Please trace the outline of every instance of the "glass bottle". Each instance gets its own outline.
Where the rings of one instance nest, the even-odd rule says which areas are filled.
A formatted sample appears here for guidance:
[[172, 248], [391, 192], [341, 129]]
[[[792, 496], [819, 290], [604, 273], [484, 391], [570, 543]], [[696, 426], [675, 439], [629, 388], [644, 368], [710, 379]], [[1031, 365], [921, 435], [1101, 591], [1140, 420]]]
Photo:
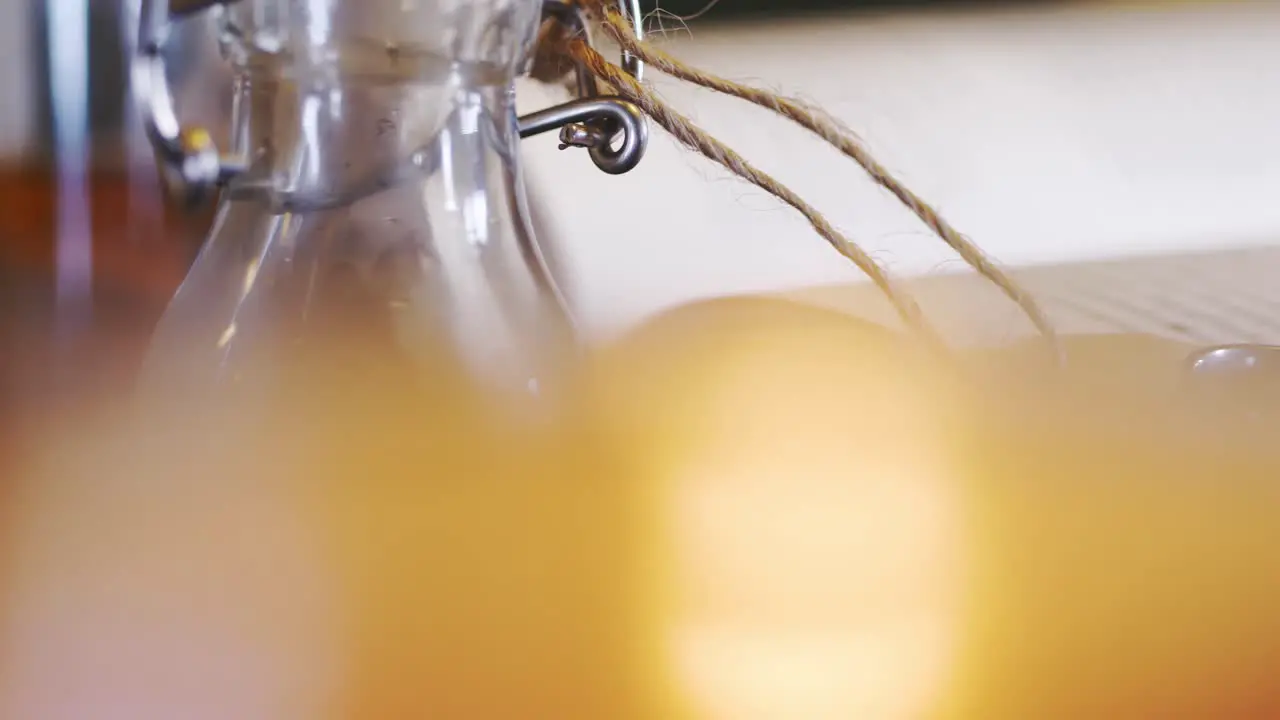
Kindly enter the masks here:
[[[518, 153], [518, 139], [559, 128], [563, 144], [585, 146], [599, 167], [609, 173], [626, 172], [638, 162], [648, 137], [638, 109], [622, 100], [599, 96], [591, 79], [579, 70], [579, 99], [521, 118], [515, 114], [514, 80], [526, 69], [541, 21], [582, 23], [570, 3], [533, 0], [243, 0], [231, 2], [144, 0], [135, 80], [147, 129], [162, 161], [194, 192], [220, 185], [219, 211], [211, 234], [156, 330], [142, 376], [143, 390], [160, 394], [221, 393], [228, 387], [273, 387], [321, 341], [338, 337], [352, 373], [429, 372], [439, 367], [441, 347], [483, 386], [524, 397], [542, 393], [573, 346], [569, 313], [528, 224]], [[163, 41], [171, 17], [219, 5], [223, 50], [236, 73], [231, 152], [223, 156], [200, 130], [182, 129], [174, 115], [164, 78]]]

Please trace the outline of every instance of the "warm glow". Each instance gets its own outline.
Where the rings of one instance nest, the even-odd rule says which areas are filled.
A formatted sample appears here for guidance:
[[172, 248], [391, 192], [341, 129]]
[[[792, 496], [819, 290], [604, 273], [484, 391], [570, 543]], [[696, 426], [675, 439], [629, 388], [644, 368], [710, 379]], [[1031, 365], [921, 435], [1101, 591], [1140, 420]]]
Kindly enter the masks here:
[[31, 475], [14, 478], [0, 547], [0, 718], [195, 717], [333, 720], [434, 717], [462, 720], [991, 720], [1280, 717], [1274, 670], [1280, 663], [1280, 491], [1280, 457], [1244, 437], [1253, 424], [1214, 439], [1201, 424], [1164, 423], [1135, 378], [1107, 368], [1106, 380], [1037, 391], [1038, 376], [999, 375], [1032, 402], [953, 391], [911, 361], [842, 318], [774, 304], [746, 303], [689, 308], [594, 367], [582, 407], [529, 425], [444, 371], [417, 387], [385, 376], [354, 384], [331, 346], [317, 368], [294, 367], [301, 386], [275, 396], [229, 394], [226, 416], [177, 403], [165, 414], [114, 413], [61, 428]]
[[680, 694], [690, 699], [699, 720], [916, 720], [937, 704], [947, 688], [960, 619], [958, 574], [964, 549], [960, 496], [936, 421], [930, 421], [916, 390], [883, 375], [890, 392], [865, 391], [857, 381], [836, 389], [829, 381], [847, 354], [809, 347], [810, 353], [788, 354], [789, 347], [757, 348], [748, 361], [722, 362], [715, 381], [699, 387], [704, 396], [680, 409], [679, 430], [698, 442], [664, 461], [662, 484], [671, 489], [665, 509], [670, 548], [671, 613], [665, 631]]
[[671, 630], [673, 661], [705, 720], [874, 719], [919, 718], [942, 691], [953, 646], [957, 610], [953, 555], [958, 544], [955, 501], [918, 477], [906, 476], [902, 468], [884, 472], [872, 488], [848, 481], [848, 474], [813, 472], [767, 475], [768, 467], [755, 466], [756, 475], [737, 474], [732, 484], [708, 477], [681, 482], [673, 530], [678, 539], [679, 609]]

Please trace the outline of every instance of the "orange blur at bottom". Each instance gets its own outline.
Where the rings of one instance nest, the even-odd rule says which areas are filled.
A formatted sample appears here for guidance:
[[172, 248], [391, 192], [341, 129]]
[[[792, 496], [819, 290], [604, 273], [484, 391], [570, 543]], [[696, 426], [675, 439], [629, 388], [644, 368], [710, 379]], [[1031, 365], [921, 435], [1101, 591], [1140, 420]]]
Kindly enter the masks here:
[[[994, 386], [920, 357], [902, 342], [842, 316], [776, 301], [743, 299], [690, 306], [662, 318], [588, 360], [565, 412], [534, 429], [505, 421], [454, 375], [345, 382], [339, 367], [298, 368], [306, 383], [271, 399], [228, 396], [227, 413], [176, 406], [144, 416], [108, 413], [60, 431], [19, 481], [10, 511], [0, 657], [0, 718], [532, 718], [737, 720], [1280, 717], [1280, 685], [1271, 678], [1280, 656], [1280, 462], [1247, 424], [1198, 424], [1196, 414], [1117, 369], [1133, 359], [1127, 350], [1096, 353], [1097, 370], [1051, 379], [1028, 363], [1009, 363]], [[1184, 353], [1172, 346], [1142, 353], [1143, 363]]]

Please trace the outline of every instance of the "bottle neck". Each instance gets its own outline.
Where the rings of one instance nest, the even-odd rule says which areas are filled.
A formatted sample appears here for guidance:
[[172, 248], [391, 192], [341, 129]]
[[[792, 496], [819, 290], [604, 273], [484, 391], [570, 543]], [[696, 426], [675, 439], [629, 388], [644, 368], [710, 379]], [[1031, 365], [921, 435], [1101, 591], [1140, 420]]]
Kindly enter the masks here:
[[241, 71], [236, 81], [236, 106], [233, 113], [233, 145], [238, 156], [249, 158], [249, 170], [228, 189], [232, 197], [264, 196], [280, 211], [304, 212], [347, 205], [378, 192], [436, 173], [450, 146], [461, 139], [469, 152], [490, 156], [502, 165], [513, 166], [518, 140], [513, 89], [501, 73], [455, 67], [426, 81], [404, 81], [375, 76], [319, 81], [260, 70]]

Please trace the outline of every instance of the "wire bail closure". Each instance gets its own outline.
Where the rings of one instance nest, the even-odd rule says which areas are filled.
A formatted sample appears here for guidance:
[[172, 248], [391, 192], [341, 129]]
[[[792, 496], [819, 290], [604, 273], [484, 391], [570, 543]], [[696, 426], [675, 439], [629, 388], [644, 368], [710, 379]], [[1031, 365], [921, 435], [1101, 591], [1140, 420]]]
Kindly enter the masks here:
[[[199, 198], [212, 189], [226, 184], [247, 169], [246, 159], [222, 154], [205, 128], [183, 125], [177, 117], [174, 98], [168, 84], [164, 52], [172, 21], [239, 0], [141, 0], [138, 41], [131, 63], [131, 82], [146, 134], [163, 169], [173, 174], [189, 198]], [[518, 118], [519, 136], [525, 138], [560, 129], [561, 147], [585, 147], [598, 169], [613, 175], [626, 173], [638, 165], [647, 147], [648, 125], [639, 107], [619, 97], [603, 95], [594, 76], [579, 64], [575, 71], [577, 98]], [[589, 42], [582, 10], [570, 0], [544, 0], [542, 17], [561, 23], [571, 32]], [[638, 0], [616, 0], [632, 22], [637, 38], [642, 38], [642, 23]], [[643, 75], [643, 62], [623, 51], [621, 67], [638, 80]]]
[[[596, 77], [579, 63], [575, 69], [577, 99], [519, 118], [521, 137], [529, 137], [560, 128], [561, 148], [586, 147], [598, 169], [610, 174], [623, 174], [634, 168], [643, 157], [648, 141], [647, 123], [641, 110], [630, 102], [617, 97], [602, 95]], [[589, 43], [590, 38], [581, 8], [569, 0], [543, 0], [543, 18], [558, 21], [572, 34]], [[637, 39], [644, 39], [639, 0], [616, 0], [630, 20]], [[623, 69], [639, 81], [643, 75], [643, 62], [624, 50], [621, 57]], [[619, 132], [623, 137], [621, 145], [616, 149], [611, 146]]]

